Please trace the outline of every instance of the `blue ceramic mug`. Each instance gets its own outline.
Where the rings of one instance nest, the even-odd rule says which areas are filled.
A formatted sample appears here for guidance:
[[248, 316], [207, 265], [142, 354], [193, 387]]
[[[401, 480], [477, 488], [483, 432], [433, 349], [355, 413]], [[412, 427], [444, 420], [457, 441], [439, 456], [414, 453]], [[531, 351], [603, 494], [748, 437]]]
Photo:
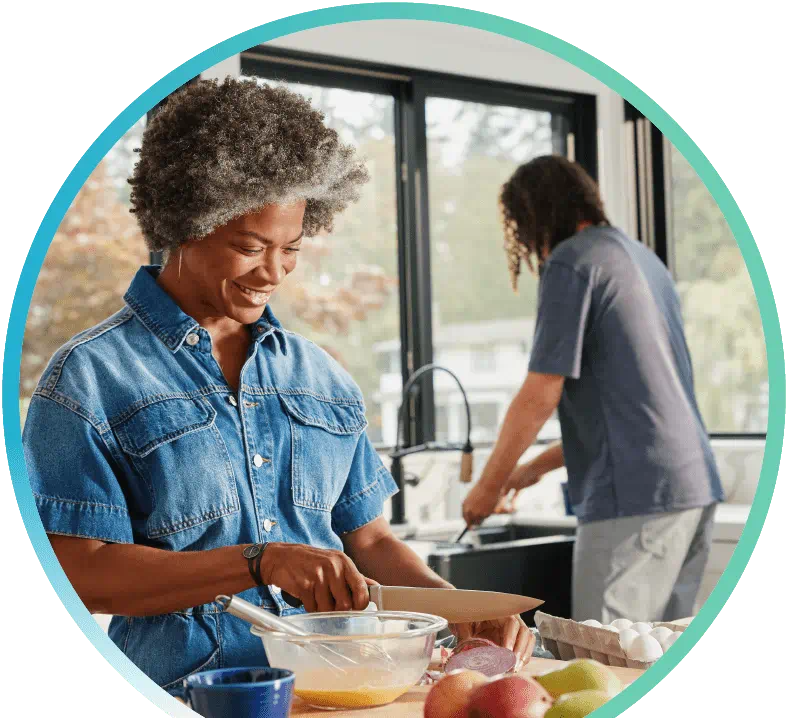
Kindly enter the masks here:
[[285, 669], [261, 668], [232, 668], [206, 671], [184, 678], [183, 699], [194, 711], [205, 718], [288, 718], [293, 697], [294, 673]]

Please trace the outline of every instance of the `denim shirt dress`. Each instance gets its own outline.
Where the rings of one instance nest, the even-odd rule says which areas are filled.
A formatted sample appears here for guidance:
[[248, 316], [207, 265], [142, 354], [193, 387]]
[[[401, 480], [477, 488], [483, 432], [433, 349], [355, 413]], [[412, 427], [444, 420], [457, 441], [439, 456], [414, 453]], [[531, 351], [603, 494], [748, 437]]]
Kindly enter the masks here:
[[[47, 533], [90, 538], [118, 544], [138, 544], [171, 551], [202, 551], [230, 545], [275, 541], [342, 550], [341, 536], [381, 516], [385, 500], [397, 491], [395, 483], [367, 437], [364, 404], [360, 390], [347, 373], [317, 345], [282, 328], [269, 308], [251, 330], [252, 339], [237, 393], [227, 383], [211, 351], [211, 337], [156, 284], [159, 267], [141, 267], [125, 296], [126, 307], [94, 328], [76, 336], [53, 356], [31, 400], [23, 436], [27, 471], [43, 525]], [[248, 625], [211, 603], [152, 617], [113, 617], [108, 635], [138, 667], [165, 690], [176, 692], [183, 677], [202, 669], [267, 664], [261, 641], [250, 634]], [[281, 616], [297, 612], [282, 601], [280, 588], [269, 586], [243, 591], [241, 597]]]

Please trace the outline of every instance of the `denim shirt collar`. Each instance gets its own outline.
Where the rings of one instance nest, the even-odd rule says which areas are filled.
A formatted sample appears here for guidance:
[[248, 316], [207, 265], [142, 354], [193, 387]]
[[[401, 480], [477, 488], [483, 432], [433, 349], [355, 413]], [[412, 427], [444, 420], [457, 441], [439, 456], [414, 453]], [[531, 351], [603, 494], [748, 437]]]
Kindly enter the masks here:
[[[125, 302], [149, 331], [155, 335], [173, 352], [179, 351], [189, 333], [199, 328], [198, 322], [184, 312], [175, 302], [158, 284], [156, 280], [161, 270], [160, 265], [141, 266], [124, 297]], [[258, 343], [272, 331], [283, 333], [281, 325], [272, 312], [270, 306], [266, 306], [263, 316], [250, 328], [254, 341]]]

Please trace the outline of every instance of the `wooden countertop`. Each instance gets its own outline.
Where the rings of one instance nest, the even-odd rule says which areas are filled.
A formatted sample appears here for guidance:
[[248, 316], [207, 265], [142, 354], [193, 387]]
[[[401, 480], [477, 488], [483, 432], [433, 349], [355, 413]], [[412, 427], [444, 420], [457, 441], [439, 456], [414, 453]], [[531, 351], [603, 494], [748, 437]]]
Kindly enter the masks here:
[[[309, 707], [298, 698], [294, 697], [291, 716], [300, 716], [304, 718], [324, 718], [328, 715], [337, 717], [356, 718], [363, 716], [378, 716], [388, 718], [423, 718], [423, 704], [431, 686], [416, 686], [393, 703], [378, 708], [330, 711], [320, 710]], [[534, 658], [520, 671], [520, 675], [537, 675], [561, 668], [567, 662], [538, 658]], [[641, 675], [645, 671], [629, 668], [610, 667], [612, 671], [617, 674], [624, 684], [628, 685]]]

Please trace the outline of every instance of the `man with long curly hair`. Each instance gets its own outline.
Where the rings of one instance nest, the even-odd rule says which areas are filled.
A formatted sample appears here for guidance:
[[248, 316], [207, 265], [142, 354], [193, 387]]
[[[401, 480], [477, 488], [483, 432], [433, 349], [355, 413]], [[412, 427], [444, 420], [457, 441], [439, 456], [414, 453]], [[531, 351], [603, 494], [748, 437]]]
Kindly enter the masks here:
[[[655, 254], [610, 225], [596, 184], [580, 165], [558, 156], [541, 156], [520, 167], [503, 187], [501, 195], [508, 265], [515, 289], [522, 261], [540, 274], [538, 311], [528, 376], [511, 405], [484, 473], [464, 503], [463, 512], [469, 526], [480, 522], [495, 510], [502, 496], [534, 485], [547, 473], [566, 465], [570, 503], [578, 520], [573, 569], [572, 612], [577, 620], [595, 619], [607, 623], [617, 618], [644, 621], [672, 620], [691, 616], [709, 553], [715, 506], [724, 497], [709, 438], [698, 408], [677, 291], [669, 272]], [[529, 462], [515, 466], [557, 407], [563, 439]]]
[[[172, 96], [147, 126], [131, 182], [133, 210], [150, 249], [164, 252], [165, 266], [141, 267], [132, 282], [121, 311], [70, 340], [50, 361], [31, 400], [24, 435], [26, 464], [42, 522], [66, 575], [90, 612], [113, 614], [109, 636], [133, 662], [164, 689], [177, 694], [186, 675], [211, 668], [261, 665], [265, 659], [261, 641], [213, 600], [220, 594], [234, 594], [281, 616], [300, 611], [363, 610], [369, 603], [368, 585], [376, 583], [451, 588], [394, 535], [383, 515], [384, 503], [397, 488], [367, 437], [364, 400], [353, 379], [318, 346], [280, 326], [268, 301], [295, 268], [302, 239], [331, 229], [334, 217], [356, 199], [369, 174], [351, 146], [345, 146], [304, 98], [286, 89], [229, 79], [191, 84]], [[526, 661], [535, 640], [518, 616], [455, 628], [460, 635], [481, 634], [511, 648]]]

